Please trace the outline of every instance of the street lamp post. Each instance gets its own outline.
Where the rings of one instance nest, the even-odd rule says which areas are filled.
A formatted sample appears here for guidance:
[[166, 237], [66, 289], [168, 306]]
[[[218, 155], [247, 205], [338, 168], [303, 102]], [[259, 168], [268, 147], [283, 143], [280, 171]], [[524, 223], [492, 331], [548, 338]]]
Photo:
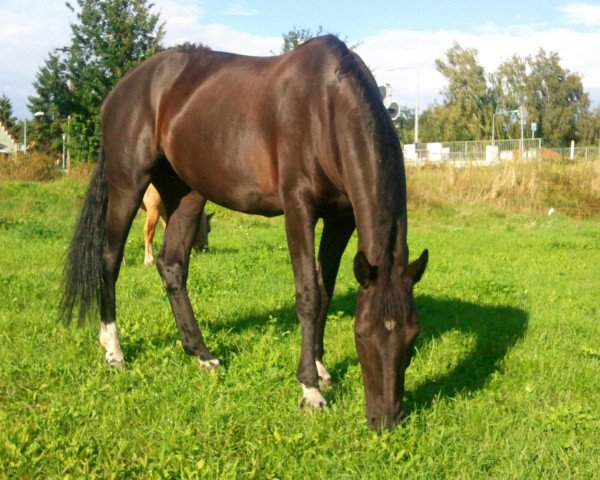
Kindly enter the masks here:
[[493, 114], [492, 119], [492, 138], [491, 143], [494, 147], [495, 129], [495, 116], [500, 115], [513, 114], [513, 123], [515, 117], [518, 116], [520, 125], [520, 144], [519, 142], [520, 157], [523, 158], [524, 154], [524, 129], [525, 119], [527, 114], [526, 110], [522, 105], [518, 109], [509, 111], [503, 110], [497, 112]]
[[66, 135], [64, 132], [62, 135], [62, 169], [64, 172], [65, 168], [66, 150]]

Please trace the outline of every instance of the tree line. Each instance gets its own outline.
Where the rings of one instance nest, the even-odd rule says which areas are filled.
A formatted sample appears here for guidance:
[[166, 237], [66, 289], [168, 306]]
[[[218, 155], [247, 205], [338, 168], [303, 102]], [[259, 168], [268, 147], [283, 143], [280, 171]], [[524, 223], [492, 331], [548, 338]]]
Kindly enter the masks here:
[[[510, 114], [523, 107], [528, 125], [535, 123], [537, 127], [535, 136], [543, 139], [546, 145], [557, 147], [569, 145], [572, 140], [585, 145], [595, 144], [599, 141], [600, 125], [600, 107], [592, 111], [589, 96], [584, 90], [580, 75], [561, 67], [559, 54], [541, 49], [536, 54], [522, 58], [516, 55], [499, 65], [496, 71], [488, 75], [478, 62], [476, 49], [462, 47], [456, 42], [442, 58], [435, 61], [436, 69], [447, 79], [447, 86], [442, 92], [441, 103], [436, 102], [423, 112], [419, 120], [420, 142], [484, 140], [492, 137], [492, 124], [495, 124], [494, 138], [520, 138], [520, 115]], [[400, 129], [404, 141], [412, 143], [414, 136], [411, 129], [414, 124], [414, 113], [405, 108], [401, 112]]]
[[[75, 161], [89, 161], [95, 159], [99, 143], [99, 112], [103, 100], [126, 71], [164, 48], [165, 27], [158, 13], [153, 13], [154, 4], [148, 0], [75, 0], [65, 4], [75, 15], [76, 20], [72, 23], [70, 43], [62, 48], [51, 51], [37, 73], [33, 84], [36, 94], [28, 98], [28, 108], [31, 113], [44, 112], [28, 125], [36, 144], [32, 147], [52, 153], [58, 153], [62, 150], [63, 134], [67, 136], [70, 150]], [[592, 111], [588, 94], [584, 91], [580, 76], [563, 68], [556, 53], [540, 50], [537, 55], [524, 58], [513, 56], [489, 76], [477, 60], [477, 51], [455, 43], [436, 64], [436, 68], [448, 80], [440, 101], [430, 106], [420, 114], [420, 141], [476, 140], [490, 138], [492, 117], [497, 111], [512, 111], [524, 105], [528, 113], [528, 121], [538, 123], [538, 134], [551, 146], [567, 145], [571, 140], [587, 144], [596, 143], [600, 127], [599, 110]], [[287, 52], [307, 40], [322, 33], [321, 26], [314, 30], [295, 27], [284, 35], [280, 53]], [[11, 101], [3, 94], [0, 98], [0, 121], [19, 139], [23, 138], [23, 123], [13, 118]], [[403, 143], [413, 142], [414, 111], [402, 106], [397, 126]], [[510, 122], [510, 116], [496, 117], [496, 138], [517, 138], [519, 126]]]

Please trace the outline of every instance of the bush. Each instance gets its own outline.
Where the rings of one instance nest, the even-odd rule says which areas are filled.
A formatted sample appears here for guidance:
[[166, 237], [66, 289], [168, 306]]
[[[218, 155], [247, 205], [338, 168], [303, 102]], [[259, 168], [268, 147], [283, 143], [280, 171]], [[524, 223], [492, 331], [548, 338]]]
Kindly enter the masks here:
[[58, 166], [55, 159], [49, 154], [37, 152], [31, 152], [33, 153], [13, 155], [5, 157], [0, 157], [0, 180], [44, 181], [54, 180], [59, 174]]

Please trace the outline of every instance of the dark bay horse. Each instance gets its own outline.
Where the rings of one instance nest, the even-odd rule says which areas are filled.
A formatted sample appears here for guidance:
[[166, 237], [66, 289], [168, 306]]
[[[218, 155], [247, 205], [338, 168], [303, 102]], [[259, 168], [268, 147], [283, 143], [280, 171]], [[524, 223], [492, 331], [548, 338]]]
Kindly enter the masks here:
[[[426, 249], [415, 262], [409, 264], [405, 171], [398, 137], [381, 99], [376, 82], [362, 60], [334, 36], [319, 37], [282, 56], [258, 58], [200, 49], [174, 49], [159, 53], [128, 73], [105, 99], [101, 117], [103, 141], [100, 158], [88, 190], [67, 258], [61, 314], [68, 321], [78, 306], [80, 323], [90, 309], [99, 308], [101, 321], [100, 336], [109, 365], [123, 363], [116, 325], [115, 287], [128, 231], [147, 185], [154, 183], [164, 202], [168, 218], [164, 241], [157, 263], [173, 311], [185, 352], [198, 358], [202, 366], [215, 369], [220, 363], [206, 347], [186, 291], [190, 249], [207, 199], [236, 211], [270, 216], [283, 214], [295, 281], [297, 315], [301, 325], [301, 352], [297, 376], [303, 390], [302, 405], [320, 409], [327, 404], [319, 388], [332, 382], [323, 362], [323, 338], [326, 318], [341, 257], [355, 227], [358, 233], [358, 251], [354, 259], [354, 273], [360, 285], [356, 307], [355, 342], [365, 387], [368, 423], [376, 429], [395, 426], [403, 416], [404, 377], [420, 327], [412, 289], [424, 272], [428, 258]], [[315, 259], [315, 223], [322, 218], [323, 230], [318, 255]]]

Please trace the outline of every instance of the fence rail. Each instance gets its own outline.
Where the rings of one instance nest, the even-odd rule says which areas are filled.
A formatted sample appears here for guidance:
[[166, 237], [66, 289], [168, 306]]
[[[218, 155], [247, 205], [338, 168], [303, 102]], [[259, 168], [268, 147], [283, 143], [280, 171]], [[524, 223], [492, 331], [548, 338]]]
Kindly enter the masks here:
[[586, 160], [595, 160], [600, 159], [600, 147], [595, 146], [593, 147], [575, 147], [572, 153], [570, 148], [563, 148], [551, 149], [559, 155], [561, 159]]
[[507, 160], [547, 158], [581, 160], [579, 159], [600, 160], [600, 146], [574, 148], [572, 153], [571, 148], [562, 148], [554, 149], [541, 147], [541, 139], [517, 139], [515, 140], [496, 140], [492, 146], [491, 141], [441, 142], [422, 144], [407, 144], [403, 146], [404, 159], [407, 164], [421, 165], [427, 163], [449, 162], [458, 166], [467, 165], [487, 165]]

